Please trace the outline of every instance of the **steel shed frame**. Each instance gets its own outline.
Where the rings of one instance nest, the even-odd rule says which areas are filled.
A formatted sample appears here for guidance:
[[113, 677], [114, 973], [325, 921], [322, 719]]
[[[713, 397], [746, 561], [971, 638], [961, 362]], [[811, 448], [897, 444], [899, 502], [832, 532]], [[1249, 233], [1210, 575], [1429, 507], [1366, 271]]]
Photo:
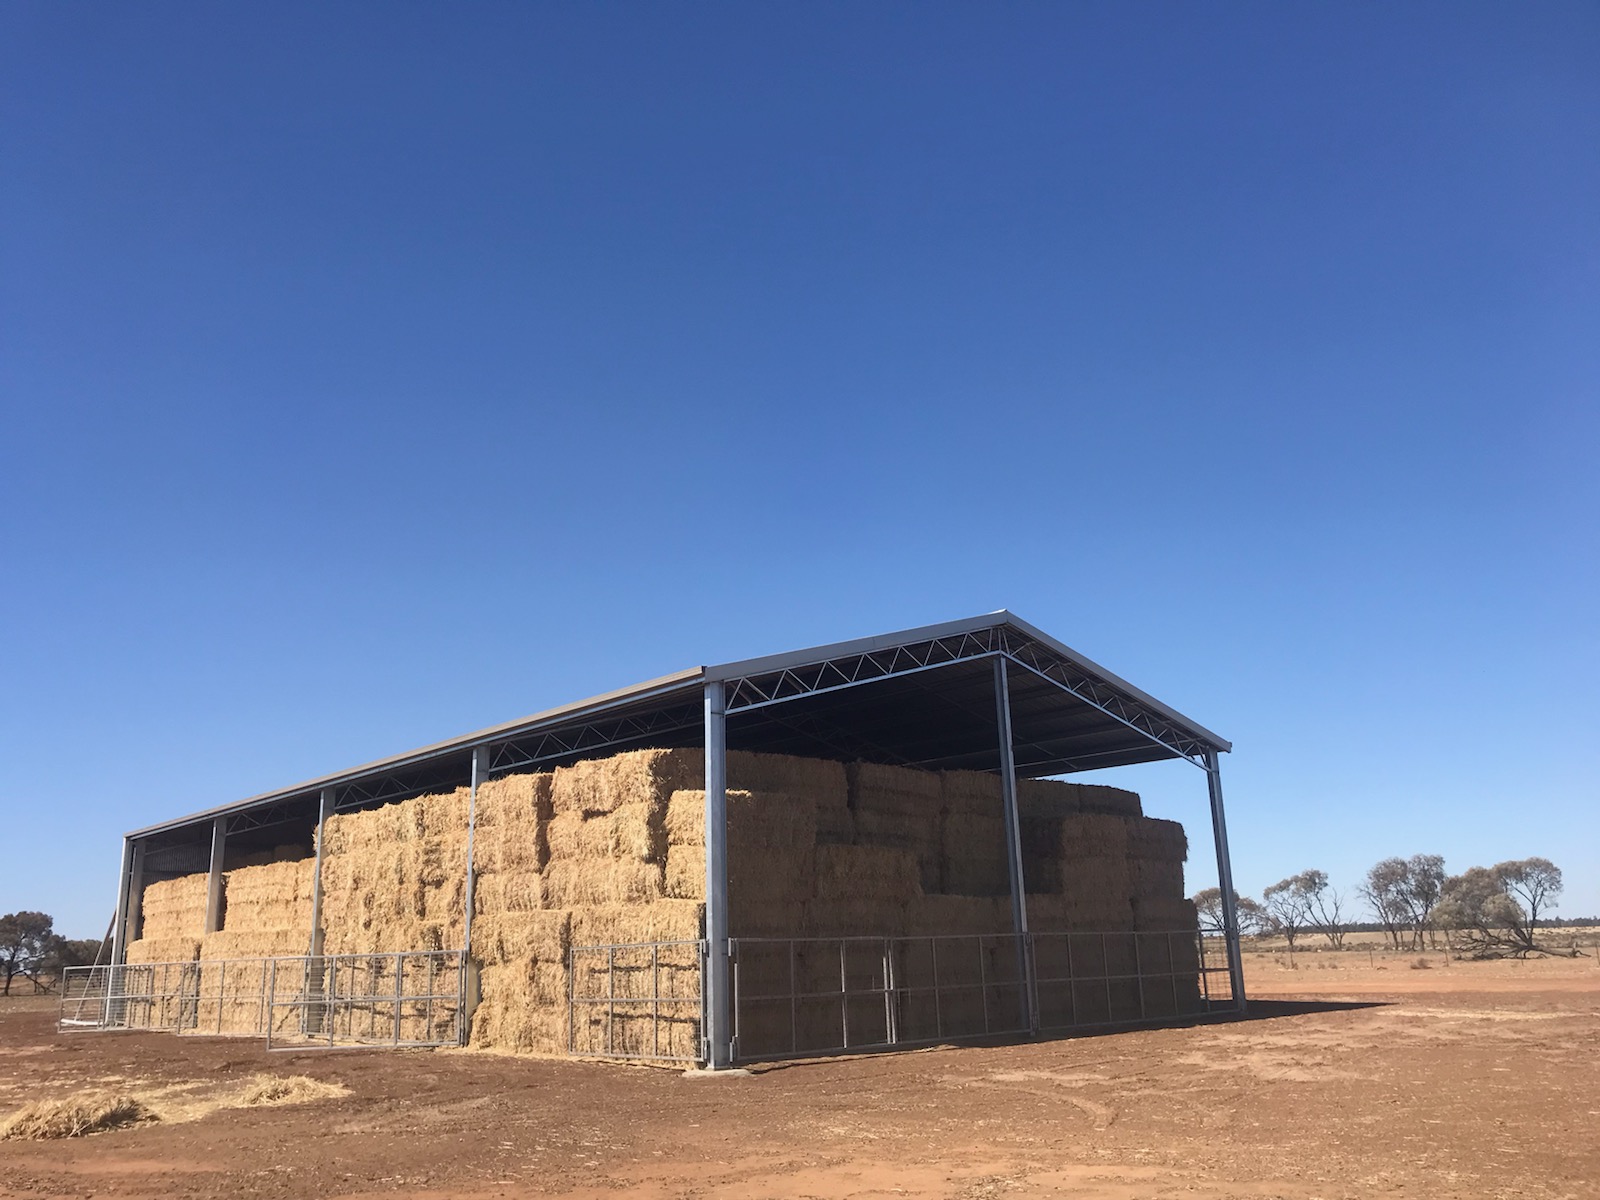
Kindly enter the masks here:
[[[704, 746], [706, 753], [706, 1065], [714, 1069], [731, 1064], [726, 819], [726, 749], [731, 748], [942, 769], [989, 770], [1002, 777], [1014, 924], [1019, 936], [1027, 932], [1026, 898], [1021, 873], [1015, 780], [1180, 758], [1203, 770], [1207, 781], [1234, 1009], [1244, 1011], [1245, 999], [1218, 755], [1232, 749], [1229, 742], [1007, 611], [972, 618], [737, 662], [694, 668], [317, 779], [125, 834], [111, 962], [120, 966], [137, 928], [140, 889], [165, 856], [193, 867], [201, 857], [217, 878], [229, 838], [285, 824], [317, 826], [332, 812], [367, 807], [470, 782], [517, 770], [557, 766], [630, 748]], [[1024, 1028], [1036, 1027], [1036, 1014], [1023, 1012]]]

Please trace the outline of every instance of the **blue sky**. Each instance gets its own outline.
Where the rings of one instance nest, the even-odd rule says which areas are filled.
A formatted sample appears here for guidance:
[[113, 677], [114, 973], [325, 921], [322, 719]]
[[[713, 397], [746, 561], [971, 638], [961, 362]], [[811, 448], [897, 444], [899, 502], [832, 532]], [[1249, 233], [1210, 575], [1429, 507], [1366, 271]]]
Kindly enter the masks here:
[[[0, 909], [43, 908], [77, 936], [104, 929], [123, 831], [676, 669], [1008, 607], [1235, 741], [1223, 768], [1242, 890], [1318, 865], [1346, 889], [1388, 854], [1443, 853], [1451, 869], [1541, 853], [1566, 870], [1565, 915], [1600, 913], [1600, 791], [1595, 784], [1600, 406], [1600, 11], [1592, 5], [555, 4], [69, 5], [14, 2], [0, 14], [0, 625], [0, 801], [8, 820]], [[1121, 773], [1198, 842], [1190, 883], [1207, 883], [1202, 775], [1171, 764]]]

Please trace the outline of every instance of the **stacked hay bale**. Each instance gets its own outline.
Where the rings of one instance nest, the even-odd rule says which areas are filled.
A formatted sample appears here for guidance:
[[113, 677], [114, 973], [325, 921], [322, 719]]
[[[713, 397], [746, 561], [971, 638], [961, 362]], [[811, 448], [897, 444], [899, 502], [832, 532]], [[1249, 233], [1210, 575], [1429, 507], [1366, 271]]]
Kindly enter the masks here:
[[130, 964], [158, 963], [190, 961], [198, 957], [208, 901], [208, 876], [201, 872], [146, 884], [142, 893], [139, 938], [128, 942], [125, 961]]
[[[223, 927], [201, 938], [199, 1000], [195, 1024], [201, 1032], [247, 1034], [264, 1033], [266, 1016], [263, 997], [270, 972], [261, 959], [306, 954], [310, 937], [315, 863], [310, 857], [286, 862], [270, 851], [259, 864], [233, 868], [223, 873]], [[287, 1005], [272, 1013], [276, 1033], [299, 1026], [300, 1010]], [[275, 990], [298, 994], [293, 980], [285, 979]]]

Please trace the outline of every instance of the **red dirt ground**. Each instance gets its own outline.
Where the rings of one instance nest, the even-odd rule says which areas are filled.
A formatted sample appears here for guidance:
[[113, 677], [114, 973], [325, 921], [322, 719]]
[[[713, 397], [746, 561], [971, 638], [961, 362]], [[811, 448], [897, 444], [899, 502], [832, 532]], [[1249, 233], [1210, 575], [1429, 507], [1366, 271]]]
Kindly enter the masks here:
[[53, 1010], [33, 1003], [0, 1007], [0, 1116], [27, 1100], [93, 1087], [221, 1089], [254, 1073], [304, 1074], [346, 1085], [350, 1095], [288, 1108], [231, 1109], [63, 1142], [0, 1142], [0, 1195], [35, 1197], [588, 1197], [1087, 1197], [1091, 1200], [1384, 1197], [1600, 1197], [1600, 966], [1592, 959], [1503, 964], [1276, 969], [1267, 958], [1252, 964], [1253, 1019], [1002, 1047], [952, 1048], [773, 1067], [748, 1078], [690, 1079], [666, 1071], [579, 1062], [510, 1059], [455, 1051], [267, 1052], [258, 1042], [158, 1035], [56, 1034]]

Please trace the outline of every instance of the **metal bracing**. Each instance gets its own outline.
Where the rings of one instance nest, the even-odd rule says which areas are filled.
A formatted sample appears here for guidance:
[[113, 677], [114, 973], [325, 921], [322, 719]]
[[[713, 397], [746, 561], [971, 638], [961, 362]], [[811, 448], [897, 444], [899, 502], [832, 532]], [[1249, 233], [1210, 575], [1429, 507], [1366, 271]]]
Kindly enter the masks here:
[[227, 822], [226, 831], [229, 835], [244, 833], [283, 824], [303, 824], [306, 817], [307, 796], [286, 797], [278, 802], [224, 816]]
[[1034, 989], [1031, 982], [1026, 940], [1029, 933], [1024, 872], [1021, 850], [1016, 778], [1012, 741], [1012, 729], [1007, 661], [1003, 655], [994, 658], [994, 678], [996, 713], [1001, 768], [1000, 773], [1013, 927], [1017, 940], [1018, 976], [1024, 985], [1019, 989], [1019, 1010], [1022, 1029], [1037, 1030], [1037, 1019], [1033, 1006]]
[[1233, 1004], [1240, 1013], [1246, 1011], [1247, 1002], [1244, 988], [1240, 937], [1220, 777], [1220, 768], [1216, 751], [1208, 750], [1205, 760], [1224, 923], [1224, 935], [1229, 964]]
[[219, 816], [213, 820], [208, 875], [207, 903], [203, 931], [207, 934], [217, 932], [222, 926], [222, 912], [227, 831], [228, 819]]
[[752, 711], [806, 696], [817, 695], [987, 657], [1001, 649], [999, 626], [898, 646], [726, 679], [729, 714]]
[[733, 1062], [729, 958], [729, 904], [726, 789], [726, 711], [724, 686], [718, 681], [709, 681], [704, 689], [705, 803], [704, 838], [706, 853], [705, 912], [706, 956], [702, 993], [704, 1000], [705, 1065], [712, 1070], [728, 1067]]
[[510, 738], [492, 745], [487, 772], [493, 774], [560, 760], [591, 755], [596, 751], [649, 740], [662, 735], [696, 728], [703, 721], [699, 702], [689, 702], [633, 714], [597, 718], [582, 724]]

